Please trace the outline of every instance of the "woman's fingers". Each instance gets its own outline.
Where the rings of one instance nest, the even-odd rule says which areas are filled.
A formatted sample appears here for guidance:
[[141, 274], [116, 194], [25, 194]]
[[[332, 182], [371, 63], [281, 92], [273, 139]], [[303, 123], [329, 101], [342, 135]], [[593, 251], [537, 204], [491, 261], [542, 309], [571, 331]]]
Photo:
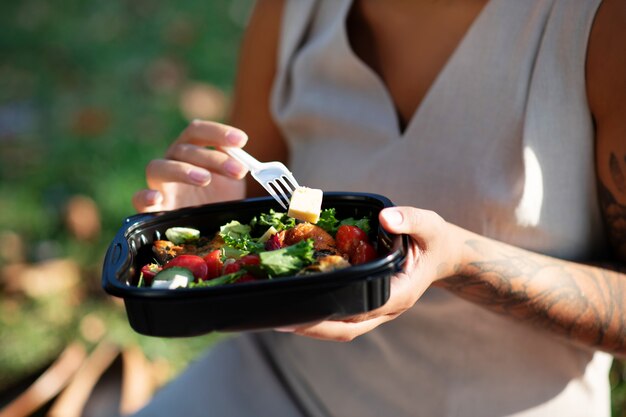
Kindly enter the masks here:
[[[448, 277], [453, 274], [457, 273], [459, 267], [463, 262], [463, 243], [467, 238], [463, 230], [447, 222], [435, 212], [411, 207], [393, 207], [382, 210], [379, 215], [379, 219], [383, 228], [392, 233], [408, 235], [417, 247], [419, 260], [413, 263], [414, 267], [422, 266], [423, 271], [432, 282]], [[407, 261], [407, 265], [412, 264]]]
[[164, 159], [156, 159], [149, 162], [146, 168], [146, 177], [149, 189], [160, 189], [163, 183], [172, 182], [182, 183], [191, 185], [202, 186], [208, 185], [211, 180], [211, 172], [205, 169], [189, 163]]
[[[345, 342], [350, 341], [361, 335], [370, 331], [384, 323], [394, 319], [413, 306], [430, 284], [426, 281], [418, 281], [406, 274], [400, 273], [393, 277], [391, 281], [391, 295], [388, 301], [380, 308], [339, 321], [328, 320], [312, 324], [295, 326], [275, 329], [279, 331], [287, 332], [318, 339]], [[414, 258], [411, 254], [411, 262]]]
[[423, 250], [427, 242], [434, 241], [441, 237], [442, 231], [442, 227], [445, 223], [443, 219], [436, 213], [432, 211], [414, 208], [415, 207], [393, 207], [382, 210], [379, 215], [379, 219], [383, 228], [390, 232], [397, 234], [404, 234], [408, 235], [418, 243]]
[[395, 318], [398, 315], [385, 315], [375, 317], [369, 320], [358, 322], [330, 321], [325, 321], [314, 324], [289, 328], [279, 328], [278, 331], [290, 331], [292, 333], [317, 339], [341, 342], [349, 342], [353, 340], [357, 337], [370, 331], [382, 324]]
[[155, 190], [148, 189], [144, 189], [137, 192], [133, 195], [132, 200], [133, 205], [137, 212], [156, 211], [160, 210], [160, 205], [163, 201], [163, 196], [159, 191]]
[[209, 185], [211, 178], [211, 173], [216, 173], [235, 179], [241, 179], [247, 174], [247, 169], [241, 164], [221, 151], [214, 149], [217, 147], [228, 146], [243, 147], [247, 141], [247, 135], [242, 131], [230, 126], [210, 121], [194, 120], [187, 127], [167, 150], [164, 159], [157, 159], [150, 162], [146, 169], [148, 184], [151, 189], [158, 189], [159, 185], [165, 182], [178, 182], [191, 185], [202, 186]]
[[243, 198], [245, 191], [245, 184], [241, 181], [247, 173], [247, 168], [219, 149], [225, 147], [244, 147], [248, 138], [244, 132], [234, 127], [210, 121], [193, 120], [171, 145], [166, 152], [163, 158], [150, 161], [146, 168], [146, 180], [148, 189], [138, 191], [133, 196], [132, 201], [135, 208], [139, 212], [167, 210], [214, 201], [227, 200]]
[[229, 177], [236, 179], [241, 179], [247, 174], [247, 169], [241, 164], [224, 153], [219, 151], [205, 148], [195, 145], [181, 142], [173, 144], [168, 150], [166, 154], [166, 158], [173, 160], [187, 163]]
[[188, 143], [203, 146], [228, 146], [243, 147], [247, 141], [247, 135], [242, 131], [231, 126], [209, 121], [195, 120], [188, 125], [175, 142], [176, 143]]

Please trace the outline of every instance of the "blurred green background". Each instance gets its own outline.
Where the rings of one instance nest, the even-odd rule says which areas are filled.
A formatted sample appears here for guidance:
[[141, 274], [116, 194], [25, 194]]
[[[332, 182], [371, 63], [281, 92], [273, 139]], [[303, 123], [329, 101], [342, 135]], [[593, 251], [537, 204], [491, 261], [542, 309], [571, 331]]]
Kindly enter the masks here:
[[[222, 335], [170, 340], [139, 336], [129, 329], [122, 304], [106, 296], [100, 288], [100, 271], [105, 250], [124, 217], [134, 213], [130, 201], [133, 192], [144, 187], [144, 167], [149, 160], [159, 156], [192, 118], [222, 119], [227, 112], [240, 40], [253, 0], [167, 2], [162, 0], [60, 1], [26, 0], [0, 3], [0, 393], [51, 363], [70, 342], [78, 340], [89, 348], [104, 337], [123, 347], [139, 345], [149, 361], [160, 368], [160, 383], [175, 375], [190, 361]], [[616, 361], [611, 374], [614, 416], [626, 416], [625, 364]]]
[[104, 294], [100, 286], [100, 273], [105, 249], [125, 217], [134, 213], [130, 195], [144, 186], [144, 167], [149, 160], [159, 156], [193, 117], [222, 119], [227, 111], [241, 35], [252, 5], [252, 0], [167, 2], [160, 0], [62, 1], [27, 0], [0, 3], [0, 393], [29, 375], [50, 364], [69, 343], [78, 339], [89, 349], [103, 337], [123, 347], [139, 345], [151, 362], [159, 365], [162, 380], [174, 375], [221, 335], [171, 340], [139, 336], [129, 328], [122, 305]]

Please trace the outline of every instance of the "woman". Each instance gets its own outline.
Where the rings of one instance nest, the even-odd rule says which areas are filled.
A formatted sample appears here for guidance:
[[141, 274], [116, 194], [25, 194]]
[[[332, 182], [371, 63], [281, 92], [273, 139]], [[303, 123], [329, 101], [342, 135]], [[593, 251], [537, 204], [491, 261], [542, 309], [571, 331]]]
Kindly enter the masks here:
[[231, 125], [195, 120], [169, 148], [164, 159], [152, 161], [147, 168], [148, 189], [137, 192], [133, 202], [139, 211], [167, 209], [260, 194], [259, 186], [242, 182], [246, 170], [225, 154], [206, 146], [243, 146], [260, 160], [287, 161], [300, 184], [323, 189], [376, 192], [390, 197], [399, 207], [382, 211], [379, 221], [389, 232], [409, 234], [412, 241], [405, 270], [393, 277], [390, 300], [381, 309], [343, 321], [328, 321], [238, 336], [219, 346], [162, 391], [142, 413], [157, 414], [213, 415], [460, 416], [606, 416], [610, 415], [607, 375], [612, 356], [626, 353], [626, 275], [616, 272], [626, 259], [626, 48], [626, 5], [618, 0], [452, 0], [448, 1], [382, 0], [259, 1], [243, 41]]

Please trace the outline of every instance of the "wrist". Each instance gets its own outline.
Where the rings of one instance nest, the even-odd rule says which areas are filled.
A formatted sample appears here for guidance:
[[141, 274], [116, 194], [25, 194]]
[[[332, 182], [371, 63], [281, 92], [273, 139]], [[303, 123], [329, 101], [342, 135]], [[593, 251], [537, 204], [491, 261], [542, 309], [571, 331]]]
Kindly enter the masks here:
[[466, 243], [467, 242], [477, 238], [478, 236], [462, 228], [451, 223], [447, 223], [447, 238], [445, 241], [445, 249], [446, 256], [439, 266], [437, 272], [435, 282], [449, 278], [463, 276], [469, 268], [468, 267], [469, 263], [472, 262], [470, 249]]
[[445, 274], [440, 274], [440, 279], [452, 278], [459, 279], [470, 277], [475, 273], [474, 265], [489, 256], [489, 253], [492, 249], [489, 239], [455, 225], [449, 223], [450, 234], [452, 237], [450, 247], [450, 256], [447, 262], [448, 268]]

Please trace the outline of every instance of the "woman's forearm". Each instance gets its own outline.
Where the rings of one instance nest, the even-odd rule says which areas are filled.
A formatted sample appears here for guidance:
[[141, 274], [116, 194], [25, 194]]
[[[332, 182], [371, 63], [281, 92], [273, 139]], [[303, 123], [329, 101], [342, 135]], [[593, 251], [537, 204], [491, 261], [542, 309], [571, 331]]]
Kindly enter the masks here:
[[573, 341], [618, 355], [626, 355], [626, 275], [613, 270], [565, 261], [537, 254], [487, 239], [477, 237], [465, 241], [466, 261], [463, 266], [455, 268], [458, 274], [435, 283], [461, 297], [499, 313], [534, 324]]

